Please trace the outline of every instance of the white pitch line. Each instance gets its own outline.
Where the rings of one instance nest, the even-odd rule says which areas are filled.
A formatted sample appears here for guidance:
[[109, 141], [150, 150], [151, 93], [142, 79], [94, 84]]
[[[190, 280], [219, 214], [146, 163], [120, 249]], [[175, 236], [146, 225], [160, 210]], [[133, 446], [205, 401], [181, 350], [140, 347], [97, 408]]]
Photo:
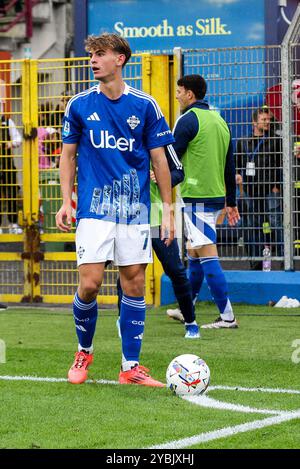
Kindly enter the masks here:
[[267, 409], [252, 408], [252, 407], [224, 402], [214, 399], [204, 395], [200, 396], [182, 396], [183, 399], [189, 402], [199, 406], [207, 408], [211, 408], [223, 410], [227, 410], [245, 413], [267, 414], [272, 415], [278, 415], [282, 413], [286, 413], [286, 412]]
[[[280, 393], [295, 394], [300, 394], [300, 390], [287, 389], [273, 388], [248, 388], [236, 386], [228, 386], [216, 385], [214, 386], [210, 385], [207, 391], [222, 390], [250, 392]], [[31, 376], [0, 376], [0, 380], [15, 381], [33, 381], [40, 382], [67, 382], [66, 378], [43, 377]], [[86, 383], [106, 384], [110, 384], [114, 385], [119, 384], [118, 381], [102, 380], [90, 380], [92, 379], [86, 381]]]
[[292, 412], [288, 412], [261, 420], [257, 420], [239, 425], [227, 427], [217, 430], [192, 436], [192, 437], [172, 441], [161, 445], [152, 446], [146, 449], [181, 449], [193, 446], [199, 444], [218, 439], [232, 436], [237, 434], [260, 429], [266, 427], [276, 425], [293, 419], [300, 418], [300, 410]]
[[250, 388], [235, 386], [230, 386], [216, 385], [214, 386], [209, 386], [209, 390], [211, 391], [216, 390], [226, 390], [233, 391], [252, 392], [256, 392], [275, 393], [279, 393], [296, 394], [300, 394], [300, 390], [285, 389], [275, 388]]
[[[276, 415], [265, 419], [258, 420], [235, 426], [225, 428], [197, 435], [191, 437], [173, 441], [160, 445], [151, 446], [147, 449], [180, 449], [185, 448], [209, 441], [217, 439], [231, 436], [236, 434], [254, 430], [282, 423], [293, 419], [300, 418], [300, 410], [289, 412], [264, 409], [256, 409], [245, 406], [222, 402], [203, 396], [196, 400], [193, 397], [185, 398], [192, 403], [208, 407], [252, 413], [252, 412], [266, 414], [272, 413]], [[227, 390], [235, 390], [250, 392], [267, 392], [280, 393], [299, 394], [300, 392], [296, 390], [269, 388], [249, 388], [222, 386], [210, 386], [210, 390], [222, 389]], [[0, 376], [0, 380], [9, 381], [52, 382], [67, 382], [66, 378], [41, 377], [31, 376]], [[119, 385], [118, 381], [100, 380], [87, 380], [86, 383], [103, 384]]]
[[[50, 383], [68, 382], [67, 378], [59, 378], [47, 377], [25, 376], [0, 376], [0, 380], [11, 381], [21, 381], [42, 382], [52, 382]], [[92, 380], [90, 379], [85, 382], [91, 384], [109, 384], [116, 385], [120, 383], [118, 381], [102, 380], [103, 379], [97, 380]]]

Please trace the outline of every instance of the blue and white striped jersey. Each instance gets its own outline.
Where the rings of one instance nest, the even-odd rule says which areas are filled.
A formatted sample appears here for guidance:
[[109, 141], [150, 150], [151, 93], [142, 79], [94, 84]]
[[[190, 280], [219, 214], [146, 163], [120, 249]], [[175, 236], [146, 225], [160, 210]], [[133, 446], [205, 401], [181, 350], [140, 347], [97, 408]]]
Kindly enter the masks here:
[[84, 218], [95, 218], [122, 223], [149, 223], [150, 203], [149, 177], [150, 157], [149, 150], [171, 144], [175, 140], [155, 99], [149, 95], [125, 84], [124, 94], [116, 100], [111, 100], [102, 93], [99, 85], [95, 86], [84, 92], [75, 95], [68, 103], [63, 121], [63, 142], [67, 144], [78, 143], [78, 196], [77, 219]]

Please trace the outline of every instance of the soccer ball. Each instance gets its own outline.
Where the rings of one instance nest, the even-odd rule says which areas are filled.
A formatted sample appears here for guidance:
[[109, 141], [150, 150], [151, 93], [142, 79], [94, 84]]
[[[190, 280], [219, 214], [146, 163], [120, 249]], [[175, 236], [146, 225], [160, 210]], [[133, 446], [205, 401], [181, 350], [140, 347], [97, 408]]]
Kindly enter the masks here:
[[204, 360], [197, 356], [192, 354], [185, 354], [178, 356], [171, 361], [167, 369], [166, 375], [167, 387], [173, 392], [178, 395], [188, 395], [190, 396], [203, 394], [207, 389], [210, 379], [210, 372], [209, 368]]

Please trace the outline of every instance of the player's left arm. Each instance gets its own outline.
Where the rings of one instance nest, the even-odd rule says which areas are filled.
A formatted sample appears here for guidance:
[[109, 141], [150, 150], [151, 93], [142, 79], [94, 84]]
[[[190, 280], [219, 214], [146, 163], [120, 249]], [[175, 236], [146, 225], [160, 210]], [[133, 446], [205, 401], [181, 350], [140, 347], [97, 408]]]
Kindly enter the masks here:
[[172, 205], [172, 198], [171, 177], [167, 159], [165, 154], [164, 147], [158, 147], [150, 150], [150, 153], [153, 171], [155, 175], [155, 178], [160, 191], [161, 198], [163, 203], [163, 211], [161, 227], [161, 239], [165, 241], [166, 246], [170, 245], [174, 238], [174, 213]]
[[[171, 184], [172, 188], [181, 183], [184, 179], [184, 172], [183, 167], [174, 150], [173, 145], [169, 144], [164, 147], [171, 176]], [[150, 177], [153, 182], [157, 184], [157, 182], [153, 170], [150, 170]]]

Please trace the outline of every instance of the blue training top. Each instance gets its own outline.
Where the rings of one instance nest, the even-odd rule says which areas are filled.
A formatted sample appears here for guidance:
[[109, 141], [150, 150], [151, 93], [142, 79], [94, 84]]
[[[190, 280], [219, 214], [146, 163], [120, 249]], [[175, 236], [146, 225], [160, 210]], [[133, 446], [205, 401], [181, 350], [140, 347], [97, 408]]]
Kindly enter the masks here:
[[149, 173], [150, 163], [150, 155], [149, 150], [173, 143], [174, 139], [162, 113], [155, 99], [149, 95], [125, 84], [125, 88], [122, 96], [115, 100], [111, 100], [101, 92], [100, 84], [74, 96], [68, 103], [63, 121], [63, 143], [68, 144], [78, 143], [78, 195], [77, 220], [84, 218], [94, 218], [128, 224], [149, 223], [150, 205]]

